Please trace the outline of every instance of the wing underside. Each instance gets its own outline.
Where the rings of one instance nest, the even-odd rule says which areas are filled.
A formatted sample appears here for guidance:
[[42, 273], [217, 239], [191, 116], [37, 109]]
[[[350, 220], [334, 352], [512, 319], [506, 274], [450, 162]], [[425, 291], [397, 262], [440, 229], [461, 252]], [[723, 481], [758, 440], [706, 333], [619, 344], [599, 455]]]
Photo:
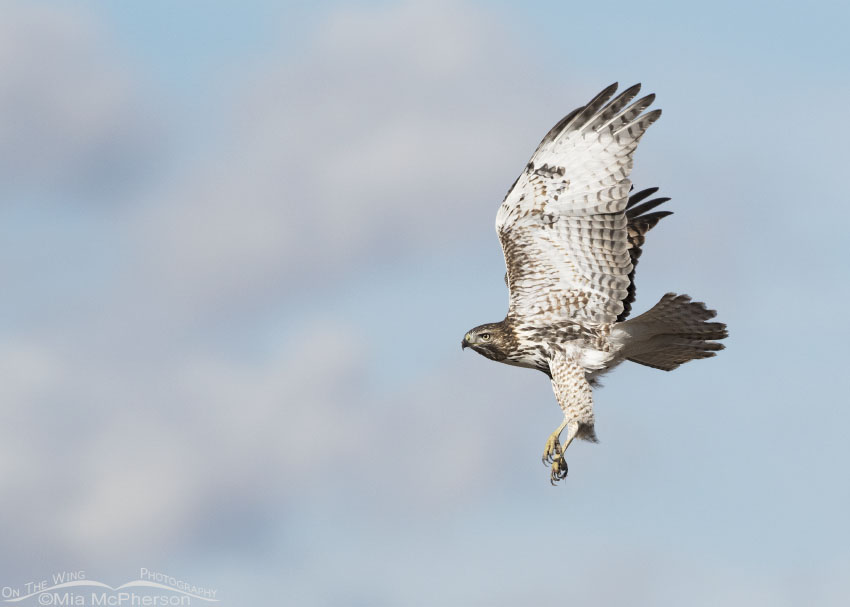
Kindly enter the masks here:
[[612, 99], [617, 86], [613, 84], [588, 103], [563, 119], [546, 135], [499, 209], [496, 226], [505, 257], [510, 298], [509, 315], [536, 318], [543, 322], [570, 319], [590, 325], [615, 321], [625, 310], [626, 303], [633, 290], [631, 277], [634, 261], [626, 211], [628, 205], [633, 154], [641, 137], [660, 114], [660, 110], [645, 112], [655, 97], [651, 94], [632, 103], [641, 88], [637, 84]]

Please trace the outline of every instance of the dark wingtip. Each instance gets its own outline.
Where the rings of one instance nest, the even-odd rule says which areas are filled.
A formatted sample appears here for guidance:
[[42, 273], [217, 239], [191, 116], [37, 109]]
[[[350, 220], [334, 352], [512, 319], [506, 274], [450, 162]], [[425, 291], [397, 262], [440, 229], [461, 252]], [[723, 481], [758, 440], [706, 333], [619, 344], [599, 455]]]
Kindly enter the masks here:
[[592, 111], [594, 111], [606, 103], [611, 98], [618, 88], [618, 82], [615, 82], [606, 87], [592, 98], [585, 107], [585, 109], [590, 108], [597, 108]]
[[587, 117], [597, 111], [601, 107], [605, 105], [615, 93], [618, 87], [618, 83], [614, 82], [595, 95], [582, 111]]
[[[642, 216], [662, 204], [671, 200], [669, 197], [663, 197], [648, 201], [640, 205], [629, 208], [627, 206], [626, 216], [630, 219], [635, 219]], [[659, 213], [673, 213], [670, 211], [659, 211]]]
[[[628, 209], [652, 195], [656, 193], [659, 189], [659, 187], [652, 187], [640, 191], [636, 193], [631, 195], [627, 203], [626, 209]], [[632, 183], [632, 190], [634, 187]]]

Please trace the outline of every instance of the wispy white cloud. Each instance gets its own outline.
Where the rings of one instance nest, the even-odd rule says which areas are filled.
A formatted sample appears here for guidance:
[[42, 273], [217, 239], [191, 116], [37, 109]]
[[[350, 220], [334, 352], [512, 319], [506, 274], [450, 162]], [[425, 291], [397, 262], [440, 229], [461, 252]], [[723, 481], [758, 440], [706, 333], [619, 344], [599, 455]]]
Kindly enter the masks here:
[[[392, 563], [414, 587], [418, 572], [454, 581], [473, 602], [490, 603], [497, 589], [507, 603], [551, 599], [551, 568], [533, 577], [538, 558], [574, 580], [592, 580], [570, 596], [579, 601], [621, 604], [624, 590], [609, 583], [615, 569], [626, 587], [651, 598], [682, 597], [686, 591], [664, 593], [671, 561], [642, 546], [634, 537], [667, 529], [657, 505], [665, 497], [698, 517], [699, 498], [677, 489], [674, 496], [664, 470], [688, 480], [690, 491], [714, 492], [692, 474], [694, 467], [707, 477], [715, 464], [756, 470], [752, 447], [715, 454], [720, 432], [680, 432], [702, 414], [735, 416], [736, 431], [760, 438], [765, 452], [775, 447], [773, 432], [798, 405], [782, 401], [775, 381], [741, 391], [740, 368], [766, 378], [768, 365], [754, 367], [745, 339], [713, 363], [726, 366], [728, 380], [678, 403], [688, 370], [665, 378], [664, 391], [649, 380], [631, 383], [620, 374], [600, 396], [600, 415], [610, 416], [601, 446], [581, 445], [570, 459], [573, 471], [605, 465], [611, 474], [575, 474], [558, 493], [532, 493], [546, 484], [546, 470], [536, 460], [542, 440], [558, 420], [557, 406], [543, 377], [466, 358], [462, 367], [421, 345], [459, 321], [455, 296], [439, 297], [445, 308], [406, 310], [426, 288], [449, 290], [444, 283], [423, 286], [389, 303], [367, 301], [372, 318], [333, 314], [338, 282], [356, 283], [366, 301], [381, 279], [384, 291], [403, 288], [388, 270], [377, 277], [366, 272], [373, 259], [403, 258], [422, 262], [437, 252], [463, 266], [463, 240], [488, 239], [494, 255], [493, 278], [503, 298], [497, 246], [491, 225], [500, 196], [535, 145], [535, 140], [565, 108], [546, 70], [545, 40], [516, 39], [507, 26], [482, 7], [462, 3], [411, 3], [333, 8], [297, 52], [275, 50], [233, 84], [229, 110], [217, 115], [202, 143], [180, 143], [193, 154], [147, 185], [143, 196], [121, 190], [108, 214], [91, 209], [70, 228], [61, 224], [23, 243], [15, 277], [50, 284], [48, 293], [13, 287], [8, 297], [22, 321], [4, 325], [8, 339], [0, 347], [0, 535], [4, 538], [4, 571], [21, 566], [10, 561], [37, 543], [54, 563], [136, 563], [139, 554], [200, 554], [199, 545], [221, 538], [227, 552], [261, 522], [260, 536], [285, 530], [293, 511], [323, 531], [301, 582], [306, 597], [329, 562], [344, 571], [384, 567], [400, 553], [422, 556]], [[153, 150], [158, 158], [175, 153], [170, 141], [149, 135], [143, 77], [93, 17], [53, 8], [15, 8], [16, 25], [0, 24], [0, 110], [22, 118], [13, 125], [0, 126], [6, 187], [49, 188], [52, 197], [78, 198], [80, 184], [96, 189], [112, 179], [111, 162], [135, 171], [132, 159]], [[745, 299], [724, 267], [764, 242], [756, 235], [717, 254], [718, 240], [738, 240], [760, 230], [775, 234], [798, 210], [786, 200], [781, 222], [733, 197], [723, 198], [720, 176], [711, 192], [677, 202], [678, 222], [651, 234], [652, 245], [641, 265], [642, 294], [674, 286], [656, 280], [665, 253], [691, 281], [704, 270], [718, 273], [712, 293]], [[733, 171], [763, 144], [750, 134], [711, 163], [709, 151], [696, 162], [684, 152], [695, 134], [691, 116], [705, 116], [715, 107], [700, 78], [688, 95], [665, 107], [690, 108], [678, 124], [668, 111], [662, 124], [674, 143], [661, 145], [660, 131], [648, 138], [638, 166], [644, 176], [660, 165], [672, 176], [664, 183], [675, 195], [716, 174]], [[776, 575], [744, 581], [708, 558], [682, 558], [693, 567], [705, 567], [731, 584], [706, 596], [733, 604], [740, 593], [767, 603], [775, 599]], [[601, 536], [626, 546], [619, 560], [595, 553], [586, 568], [559, 555], [575, 546], [596, 545]], [[405, 530], [373, 551], [337, 518], [342, 510], [365, 526], [364, 536]], [[835, 572], [813, 581], [828, 603], [845, 590]], [[824, 458], [840, 453], [839, 430], [822, 429], [819, 447]], [[631, 403], [634, 391], [659, 395], [651, 403], [615, 414], [608, 404]], [[456, 272], [465, 303], [479, 296], [479, 280]], [[411, 318], [418, 311], [410, 334], [392, 334], [384, 318]], [[397, 344], [405, 362], [376, 360], [375, 349]], [[815, 371], [820, 362], [775, 356], [776, 363]], [[805, 480], [810, 496], [832, 481], [808, 470]], [[704, 217], [734, 214], [737, 228], [726, 233], [719, 218], [707, 229]], [[390, 363], [405, 367], [392, 386], [377, 376]], [[751, 519], [735, 519], [728, 526], [721, 516], [711, 522], [722, 535]], [[808, 403], [816, 419], [831, 419], [830, 403]], [[409, 282], [424, 272], [421, 263], [398, 264]], [[508, 486], [530, 487], [534, 500], [505, 495]], [[685, 585], [710, 584], [712, 575], [681, 575]], [[706, 148], [721, 146], [724, 134], [712, 124]], [[784, 488], [779, 472], [760, 472], [760, 481]], [[724, 320], [756, 307], [721, 307]], [[683, 242], [701, 270], [681, 264]], [[330, 509], [334, 516], [309, 521], [313, 507]], [[522, 571], [494, 585], [493, 570]], [[469, 574], [456, 564], [490, 557]], [[739, 510], [734, 503], [719, 508], [731, 521]], [[609, 79], [583, 87], [575, 102]], [[768, 163], [758, 166], [763, 180], [774, 176]], [[390, 605], [411, 594], [387, 592]], [[743, 335], [751, 327], [740, 321], [732, 335]], [[746, 475], [736, 477], [741, 490], [752, 484]], [[365, 330], [368, 322], [381, 327], [381, 336]], [[757, 530], [753, 538], [770, 539], [770, 530]], [[781, 187], [771, 184], [770, 197], [778, 199]]]
[[[244, 511], [261, 517], [324, 496], [329, 485], [360, 492], [364, 486], [383, 495], [383, 507], [417, 511], [441, 504], [479, 499], [488, 492], [488, 476], [510, 466], [505, 450], [510, 418], [503, 409], [522, 399], [505, 377], [493, 385], [512, 397], [495, 404], [457, 369], [440, 369], [391, 391], [376, 386], [363, 355], [363, 338], [330, 319], [306, 328], [283, 349], [251, 362], [208, 352], [187, 353], [179, 360], [143, 369], [70, 357], [59, 349], [10, 346], [2, 357], [2, 376], [18, 377], [18, 383], [3, 386], [0, 397], [9, 404], [0, 434], [8, 470], [0, 496], [0, 518], [7, 527], [7, 545], [20, 548], [36, 540], [52, 545], [54, 553], [99, 560], [122, 557], [130, 544], [138, 554], [161, 546], [188, 549], [221, 518], [228, 516], [236, 498]], [[436, 405], [447, 390], [466, 403], [456, 410]], [[49, 497], [61, 491], [61, 506]]]
[[[373, 256], [383, 257], [442, 247], [467, 235], [471, 218], [486, 218], [480, 229], [490, 232], [494, 205], [533, 146], [519, 137], [513, 116], [523, 89], [531, 84], [532, 70], [521, 68], [521, 56], [485, 11], [452, 3], [406, 3], [368, 8], [343, 8], [333, 12], [294, 61], [273, 57], [234, 98], [228, 124], [218, 124], [223, 136], [204, 162], [139, 214], [134, 242], [161, 284], [156, 286], [196, 305], [199, 300], [225, 300], [270, 294], [283, 301], [294, 283], [327, 283]], [[545, 104], [523, 98], [523, 111], [533, 111]]]
[[115, 43], [93, 17], [82, 11], [30, 3], [12, 2], [4, 5], [4, 17], [0, 23], [0, 114], [5, 117], [0, 124], [0, 185], [7, 195], [32, 190], [54, 197], [76, 194], [90, 197], [105, 190], [113, 195], [125, 188], [127, 178], [139, 177], [151, 164], [153, 117], [135, 97], [143, 83], [134, 80], [127, 70], [127, 64], [114, 56]]

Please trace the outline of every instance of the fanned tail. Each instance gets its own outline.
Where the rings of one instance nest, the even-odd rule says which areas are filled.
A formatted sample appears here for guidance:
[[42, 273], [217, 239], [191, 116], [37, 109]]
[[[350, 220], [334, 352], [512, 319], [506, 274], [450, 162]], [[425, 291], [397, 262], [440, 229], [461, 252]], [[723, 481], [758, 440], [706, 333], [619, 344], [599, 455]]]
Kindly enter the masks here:
[[627, 359], [646, 366], [669, 371], [691, 360], [713, 357], [717, 351], [724, 349], [724, 345], [715, 341], [727, 338], [728, 334], [725, 323], [708, 322], [717, 315], [715, 311], [707, 309], [704, 303], [691, 301], [690, 296], [668, 293], [652, 308], [643, 314], [616, 326], [614, 337], [625, 344], [624, 354]]

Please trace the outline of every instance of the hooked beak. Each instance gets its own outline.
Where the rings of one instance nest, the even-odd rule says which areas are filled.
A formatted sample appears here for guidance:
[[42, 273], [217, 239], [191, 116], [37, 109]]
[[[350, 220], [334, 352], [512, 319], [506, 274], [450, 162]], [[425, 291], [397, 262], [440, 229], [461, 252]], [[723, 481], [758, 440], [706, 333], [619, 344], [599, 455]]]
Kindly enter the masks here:
[[462, 341], [462, 350], [470, 346], [469, 341], [470, 335], [468, 332], [464, 337]]

